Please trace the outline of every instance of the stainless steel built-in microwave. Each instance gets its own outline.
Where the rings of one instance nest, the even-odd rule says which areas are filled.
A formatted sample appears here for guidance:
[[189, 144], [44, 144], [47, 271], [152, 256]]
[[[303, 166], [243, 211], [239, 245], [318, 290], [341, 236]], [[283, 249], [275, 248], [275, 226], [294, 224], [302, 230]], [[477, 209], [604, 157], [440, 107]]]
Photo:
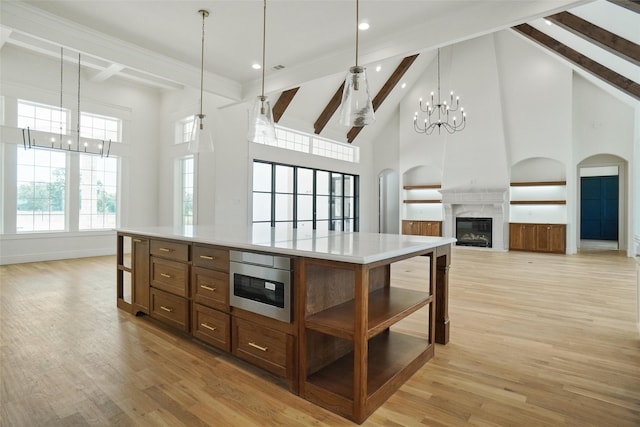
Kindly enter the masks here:
[[235, 307], [286, 322], [291, 322], [292, 279], [291, 258], [231, 250], [230, 255], [230, 306]]

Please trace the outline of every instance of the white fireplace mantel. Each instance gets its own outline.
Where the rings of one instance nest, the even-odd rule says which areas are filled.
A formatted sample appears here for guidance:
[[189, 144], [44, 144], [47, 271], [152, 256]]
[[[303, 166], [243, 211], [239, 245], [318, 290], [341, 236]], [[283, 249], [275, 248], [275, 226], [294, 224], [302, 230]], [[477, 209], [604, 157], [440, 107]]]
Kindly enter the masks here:
[[455, 237], [455, 219], [459, 217], [483, 217], [492, 218], [492, 250], [503, 251], [508, 249], [507, 239], [508, 235], [508, 211], [507, 188], [458, 187], [439, 190], [442, 195], [442, 201], [445, 213], [443, 227], [443, 236], [450, 237]]

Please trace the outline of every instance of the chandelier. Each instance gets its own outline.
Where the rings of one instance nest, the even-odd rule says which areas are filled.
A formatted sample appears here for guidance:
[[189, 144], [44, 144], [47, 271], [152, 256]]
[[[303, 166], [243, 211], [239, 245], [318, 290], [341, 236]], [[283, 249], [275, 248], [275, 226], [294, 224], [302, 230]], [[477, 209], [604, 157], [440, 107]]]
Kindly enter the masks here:
[[[415, 112], [413, 121], [414, 125], [414, 130], [418, 133], [422, 133], [428, 135], [432, 134], [437, 127], [439, 134], [442, 128], [451, 134], [464, 129], [466, 124], [466, 114], [463, 107], [460, 107], [459, 95], [454, 98], [454, 92], [450, 91], [450, 98], [449, 103], [445, 100], [441, 102], [440, 89], [440, 49], [437, 50], [437, 104], [434, 100], [434, 92], [431, 92], [431, 102], [427, 102], [424, 107], [422, 98], [419, 99], [419, 107], [420, 111], [426, 114], [422, 126], [418, 122], [419, 112]], [[456, 115], [450, 114], [457, 111], [460, 111], [461, 120], [458, 120]]]
[[[81, 73], [81, 54], [78, 52], [78, 70], [77, 99], [77, 124], [75, 132], [75, 143], [71, 138], [67, 138], [66, 144], [63, 140], [66, 134], [62, 127], [67, 125], [60, 121], [58, 139], [53, 133], [39, 130], [32, 129], [28, 126], [22, 129], [22, 138], [23, 146], [25, 150], [36, 148], [73, 152], [87, 154], [99, 155], [102, 157], [109, 157], [111, 146], [111, 140], [103, 140], [85, 137], [81, 137], [81, 129], [80, 125], [81, 111], [80, 105]], [[60, 116], [62, 116], [63, 106], [63, 93], [64, 51], [61, 47], [60, 54], [60, 104], [59, 108]], [[35, 136], [51, 140], [47, 143], [37, 143]], [[69, 130], [69, 134], [74, 133]]]

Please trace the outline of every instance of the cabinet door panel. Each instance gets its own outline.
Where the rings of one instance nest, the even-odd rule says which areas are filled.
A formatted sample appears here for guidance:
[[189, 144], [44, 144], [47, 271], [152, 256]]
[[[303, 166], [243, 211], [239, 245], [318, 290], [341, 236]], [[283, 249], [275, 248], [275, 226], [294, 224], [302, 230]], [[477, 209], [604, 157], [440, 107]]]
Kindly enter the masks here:
[[137, 238], [133, 238], [133, 290], [133, 305], [134, 313], [141, 312], [149, 315], [150, 294], [149, 291], [149, 240]]

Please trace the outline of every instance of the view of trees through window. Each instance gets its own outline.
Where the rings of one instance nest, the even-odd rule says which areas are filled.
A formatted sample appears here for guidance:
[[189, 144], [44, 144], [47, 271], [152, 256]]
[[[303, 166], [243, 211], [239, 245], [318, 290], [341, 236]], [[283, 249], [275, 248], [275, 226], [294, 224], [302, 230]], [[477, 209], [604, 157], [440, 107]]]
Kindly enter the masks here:
[[60, 231], [65, 229], [66, 154], [44, 150], [26, 150], [18, 149], [17, 158], [17, 175], [16, 228], [17, 232]]

